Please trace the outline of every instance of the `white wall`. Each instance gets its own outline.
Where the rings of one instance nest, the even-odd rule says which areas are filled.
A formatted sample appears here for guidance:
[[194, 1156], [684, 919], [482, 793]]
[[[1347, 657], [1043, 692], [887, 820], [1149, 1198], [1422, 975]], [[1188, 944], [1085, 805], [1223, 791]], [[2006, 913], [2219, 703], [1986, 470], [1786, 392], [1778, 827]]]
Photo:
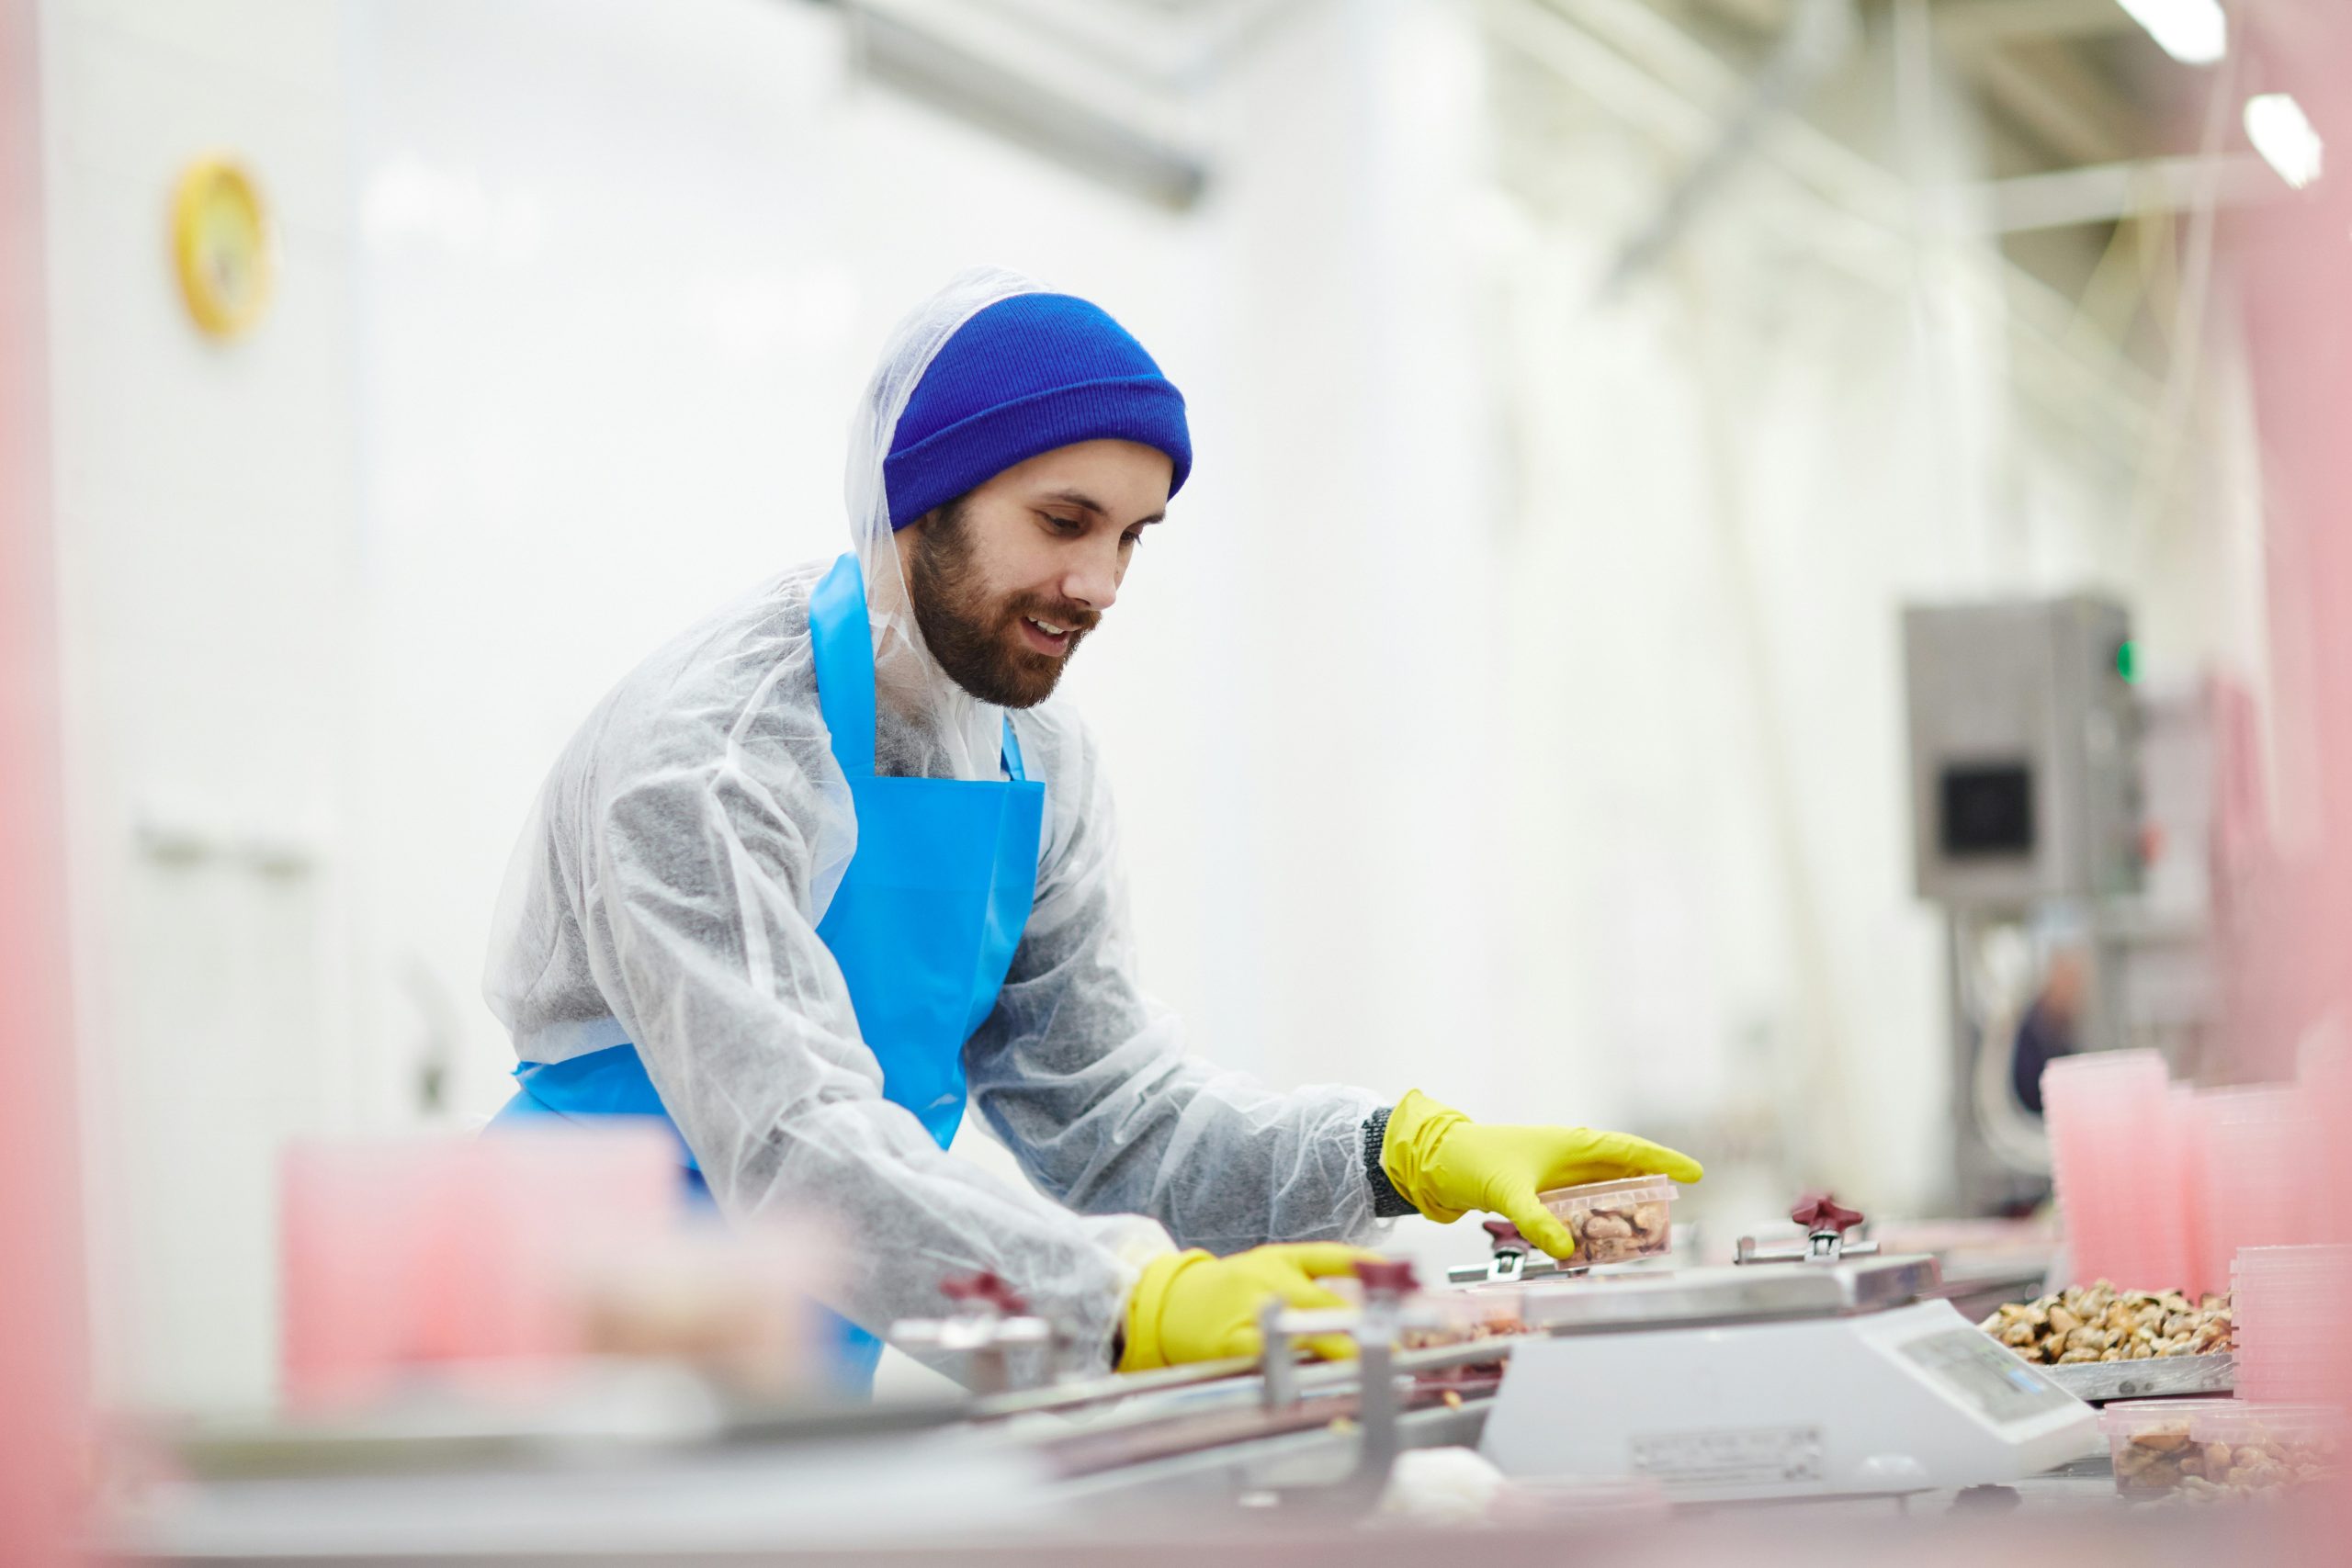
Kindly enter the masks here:
[[[358, 735], [352, 329], [340, 13], [299, 0], [52, 0], [42, 8], [56, 494], [76, 993], [82, 1016], [101, 1396], [200, 1405], [252, 1401], [268, 1387], [274, 1365], [273, 1158], [283, 1136], [345, 1120], [363, 1020], [350, 1002], [347, 911], [353, 892], [347, 764]], [[244, 342], [203, 340], [182, 311], [165, 243], [169, 191], [187, 160], [225, 147], [248, 161], [283, 230], [277, 305]]]

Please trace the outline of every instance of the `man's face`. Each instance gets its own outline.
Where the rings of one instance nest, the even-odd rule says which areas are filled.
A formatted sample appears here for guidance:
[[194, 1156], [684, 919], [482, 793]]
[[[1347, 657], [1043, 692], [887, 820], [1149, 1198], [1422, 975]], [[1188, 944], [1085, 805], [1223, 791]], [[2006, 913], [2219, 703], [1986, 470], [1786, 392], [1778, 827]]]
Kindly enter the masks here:
[[1105, 438], [1057, 448], [1001, 473], [963, 498], [900, 529], [896, 540], [923, 637], [945, 671], [974, 697], [1006, 707], [1030, 707], [1051, 694], [1072, 651], [1113, 604], [1142, 530], [1162, 518], [1173, 466], [1166, 454], [1138, 444]]

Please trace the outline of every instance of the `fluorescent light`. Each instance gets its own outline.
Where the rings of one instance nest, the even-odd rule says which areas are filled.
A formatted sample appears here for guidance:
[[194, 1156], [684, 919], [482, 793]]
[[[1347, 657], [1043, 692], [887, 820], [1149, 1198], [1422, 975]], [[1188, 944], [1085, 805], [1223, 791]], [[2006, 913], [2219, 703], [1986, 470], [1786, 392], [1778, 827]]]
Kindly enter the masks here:
[[2118, 0], [2123, 9], [2149, 33], [2165, 51], [2181, 62], [2198, 65], [2213, 64], [2224, 57], [2227, 48], [2227, 23], [2219, 0]]
[[2322, 173], [2324, 142], [2294, 98], [2286, 93], [2254, 96], [2245, 106], [2244, 119], [2246, 131], [2257, 152], [2290, 186], [2300, 190], [2311, 185]]

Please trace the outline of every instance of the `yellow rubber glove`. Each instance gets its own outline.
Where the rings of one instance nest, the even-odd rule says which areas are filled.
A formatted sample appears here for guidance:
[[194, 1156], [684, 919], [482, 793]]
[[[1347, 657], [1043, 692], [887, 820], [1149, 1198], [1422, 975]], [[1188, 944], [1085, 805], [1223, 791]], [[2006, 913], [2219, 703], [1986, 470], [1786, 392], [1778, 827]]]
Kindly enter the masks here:
[[[1139, 1371], [1182, 1363], [1259, 1354], [1263, 1343], [1258, 1317], [1262, 1304], [1272, 1296], [1301, 1308], [1339, 1307], [1347, 1303], [1317, 1280], [1351, 1274], [1357, 1262], [1381, 1255], [1337, 1243], [1271, 1244], [1221, 1258], [1199, 1249], [1160, 1256], [1148, 1264], [1129, 1298], [1125, 1316], [1125, 1342], [1118, 1371]], [[1344, 1336], [1322, 1336], [1304, 1341], [1310, 1351], [1328, 1359], [1353, 1356], [1353, 1342]]]
[[1396, 1104], [1386, 1125], [1380, 1163], [1397, 1192], [1429, 1218], [1448, 1224], [1475, 1210], [1498, 1213], [1510, 1220], [1530, 1242], [1560, 1258], [1575, 1252], [1575, 1237], [1537, 1199], [1544, 1190], [1655, 1173], [1694, 1183], [1704, 1174], [1698, 1162], [1676, 1151], [1627, 1134], [1578, 1127], [1479, 1124], [1413, 1089]]

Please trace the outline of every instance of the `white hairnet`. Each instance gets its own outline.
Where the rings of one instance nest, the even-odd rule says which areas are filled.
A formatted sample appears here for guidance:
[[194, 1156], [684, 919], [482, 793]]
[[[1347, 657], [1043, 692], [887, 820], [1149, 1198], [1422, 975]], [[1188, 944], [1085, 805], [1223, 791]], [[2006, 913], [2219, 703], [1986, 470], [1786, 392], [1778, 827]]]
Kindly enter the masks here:
[[[870, 1331], [944, 1310], [942, 1279], [989, 1269], [1099, 1352], [1106, 1351], [1145, 1236], [1228, 1251], [1272, 1239], [1367, 1239], [1377, 1229], [1360, 1146], [1373, 1096], [1343, 1088], [1278, 1093], [1186, 1057], [1172, 1019], [1137, 987], [1108, 786], [1083, 726], [1057, 700], [1014, 717], [1028, 772], [1047, 795], [1036, 900], [996, 1008], [964, 1050], [972, 1103], [1039, 1190], [1017, 1191], [937, 1148], [913, 1114], [882, 1098], [883, 1071], [864, 1042], [840, 968], [815, 933], [856, 843], [850, 794], [829, 748], [811, 664], [808, 599], [826, 562], [797, 568], [657, 650], [596, 707], [555, 764], [515, 854], [489, 959], [485, 992], [524, 1061], [554, 1062], [629, 1042], [727, 1213], [802, 1205], [826, 1213], [853, 1235], [858, 1265], [834, 1307]], [[974, 310], [1033, 286], [1002, 272], [962, 276], [899, 328], [857, 417], [848, 490], [855, 540], [874, 592], [877, 663], [887, 647], [894, 677], [878, 689], [877, 761], [886, 773], [993, 778], [1001, 714], [956, 689], [925, 652], [896, 565], [880, 479], [890, 431], [930, 356]]]
[[998, 778], [1003, 710], [975, 698], [954, 682], [932, 657], [913, 614], [907, 582], [897, 554], [884, 474], [893, 434], [910, 397], [936, 353], [971, 316], [1008, 297], [1042, 291], [1043, 285], [1002, 268], [967, 269], [905, 318], [894, 331], [852, 421], [846, 467], [846, 492], [854, 545], [864, 570], [874, 643], [878, 703], [892, 704], [942, 750], [946, 764], [937, 775], [972, 780]]

